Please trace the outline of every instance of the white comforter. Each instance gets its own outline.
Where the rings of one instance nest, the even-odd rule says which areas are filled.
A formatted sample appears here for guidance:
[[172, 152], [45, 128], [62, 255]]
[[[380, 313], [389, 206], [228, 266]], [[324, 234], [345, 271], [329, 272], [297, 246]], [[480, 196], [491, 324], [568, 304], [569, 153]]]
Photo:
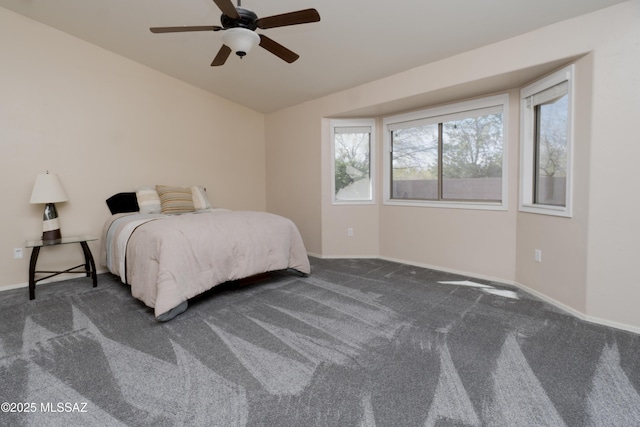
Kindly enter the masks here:
[[210, 212], [176, 215], [154, 215], [124, 214], [114, 215], [105, 223], [102, 242], [101, 261], [113, 274], [119, 275], [123, 282], [131, 285], [132, 295], [154, 309], [156, 318], [183, 303], [187, 300], [221, 283], [252, 276], [261, 273], [286, 269], [293, 269], [305, 274], [310, 274], [310, 265], [302, 239], [296, 227], [290, 219], [264, 212], [215, 210]]

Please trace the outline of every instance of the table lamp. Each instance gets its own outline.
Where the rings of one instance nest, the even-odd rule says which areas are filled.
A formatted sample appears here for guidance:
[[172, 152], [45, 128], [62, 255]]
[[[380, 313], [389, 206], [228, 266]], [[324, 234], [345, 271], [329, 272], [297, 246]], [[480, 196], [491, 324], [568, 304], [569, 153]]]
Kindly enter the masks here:
[[43, 230], [42, 241], [55, 241], [61, 239], [61, 235], [58, 216], [54, 203], [63, 202], [68, 200], [67, 195], [57, 175], [48, 172], [44, 174], [39, 174], [36, 179], [32, 192], [30, 203], [45, 203], [43, 218]]

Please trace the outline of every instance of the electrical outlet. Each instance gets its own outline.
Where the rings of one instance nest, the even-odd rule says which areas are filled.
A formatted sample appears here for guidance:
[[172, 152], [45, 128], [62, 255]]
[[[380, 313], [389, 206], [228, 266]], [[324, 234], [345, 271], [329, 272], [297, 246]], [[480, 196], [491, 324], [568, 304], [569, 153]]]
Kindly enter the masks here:
[[542, 261], [542, 253], [540, 249], [535, 249], [534, 252], [534, 257], [535, 261], [541, 263]]
[[347, 236], [349, 237], [353, 237], [354, 230], [352, 230], [354, 229], [350, 227], [348, 228], [347, 229]]
[[22, 259], [23, 257], [23, 248], [15, 248], [13, 249], [14, 259]]

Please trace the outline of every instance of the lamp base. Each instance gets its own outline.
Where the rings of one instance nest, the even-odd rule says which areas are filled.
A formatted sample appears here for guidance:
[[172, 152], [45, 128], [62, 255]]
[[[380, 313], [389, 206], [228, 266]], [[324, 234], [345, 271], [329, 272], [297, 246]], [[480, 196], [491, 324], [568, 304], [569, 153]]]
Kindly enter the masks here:
[[43, 242], [59, 241], [61, 238], [61, 233], [59, 223], [58, 215], [54, 203], [46, 203], [43, 216], [43, 233], [42, 238]]
[[55, 242], [61, 240], [61, 233], [60, 229], [56, 229], [58, 230], [47, 231], [43, 232], [42, 238], [43, 242]]

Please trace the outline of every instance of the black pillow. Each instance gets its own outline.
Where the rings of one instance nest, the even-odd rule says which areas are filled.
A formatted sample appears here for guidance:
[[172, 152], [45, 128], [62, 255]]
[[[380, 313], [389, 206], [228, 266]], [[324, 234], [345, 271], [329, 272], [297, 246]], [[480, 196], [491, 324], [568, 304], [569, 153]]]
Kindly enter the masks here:
[[112, 214], [122, 213], [137, 212], [139, 211], [139, 208], [135, 192], [127, 192], [125, 193], [119, 193], [112, 196], [106, 200], [106, 202]]

